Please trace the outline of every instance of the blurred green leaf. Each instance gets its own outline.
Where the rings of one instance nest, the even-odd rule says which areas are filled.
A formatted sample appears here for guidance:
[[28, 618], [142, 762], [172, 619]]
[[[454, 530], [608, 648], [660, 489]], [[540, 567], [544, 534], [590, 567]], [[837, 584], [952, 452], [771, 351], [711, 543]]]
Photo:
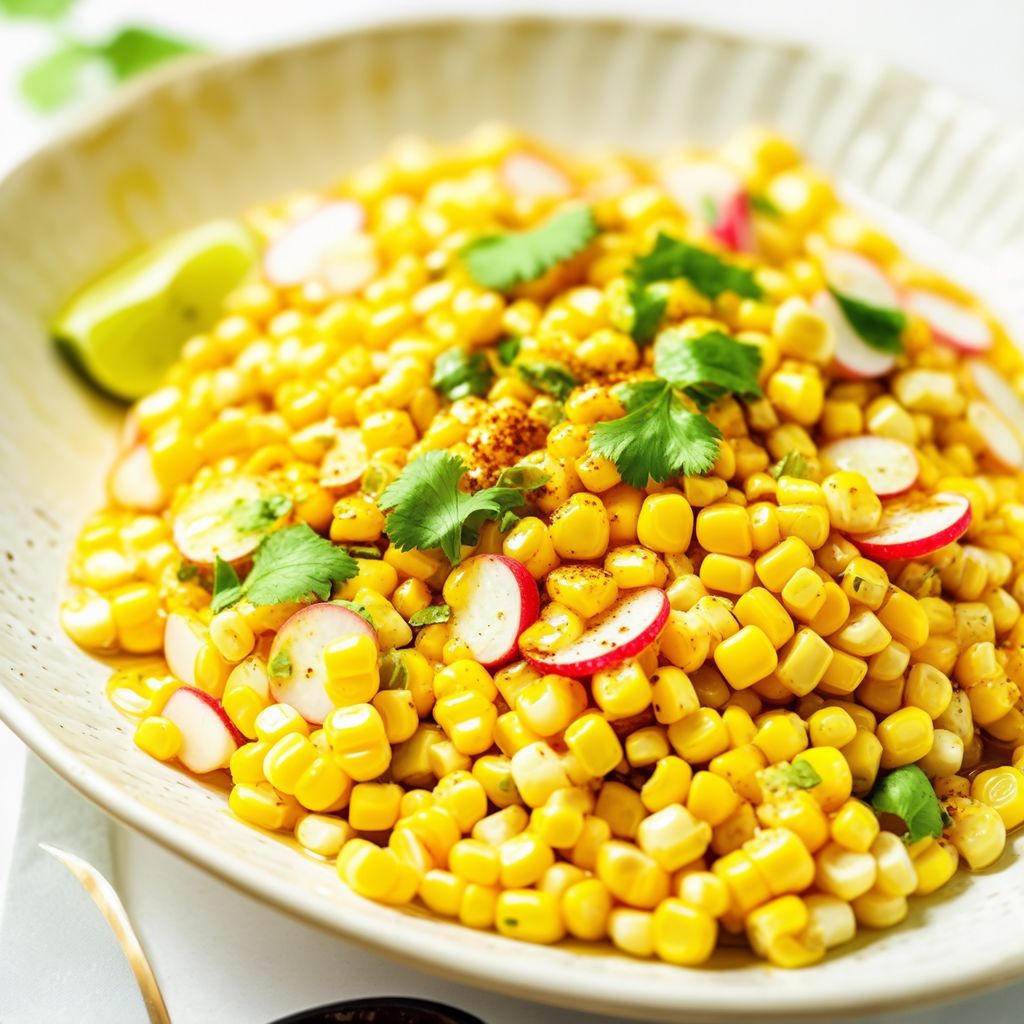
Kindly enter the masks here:
[[77, 93], [81, 72], [93, 59], [89, 49], [70, 42], [28, 67], [20, 79], [20, 89], [27, 102], [41, 112], [51, 112], [69, 103]]
[[106, 43], [96, 48], [96, 54], [105, 60], [117, 80], [124, 80], [169, 59], [202, 50], [196, 44], [145, 28], [136, 26], [122, 29]]
[[0, 0], [0, 12], [12, 17], [49, 20], [59, 18], [74, 4], [75, 0]]

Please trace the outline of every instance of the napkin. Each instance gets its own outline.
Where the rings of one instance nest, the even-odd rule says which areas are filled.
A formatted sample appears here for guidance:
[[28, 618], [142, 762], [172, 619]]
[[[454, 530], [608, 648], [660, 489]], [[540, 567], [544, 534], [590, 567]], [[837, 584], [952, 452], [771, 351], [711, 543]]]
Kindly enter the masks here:
[[139, 1024], [149, 1019], [130, 968], [107, 923], [82, 886], [63, 866], [37, 846], [45, 841], [83, 857], [113, 882], [113, 822], [32, 755], [27, 758], [22, 804], [0, 924], [0, 1020], [5, 1024]]

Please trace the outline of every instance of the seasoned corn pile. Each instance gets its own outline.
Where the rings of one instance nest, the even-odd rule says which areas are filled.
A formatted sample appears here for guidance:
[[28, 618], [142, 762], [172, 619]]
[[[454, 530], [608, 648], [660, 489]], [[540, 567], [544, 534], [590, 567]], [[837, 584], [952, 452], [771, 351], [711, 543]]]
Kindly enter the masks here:
[[140, 749], [198, 772], [230, 771], [230, 810], [251, 825], [293, 835], [360, 896], [397, 906], [417, 901], [440, 916], [536, 943], [608, 939], [623, 952], [689, 966], [707, 961], [724, 931], [782, 968], [813, 964], [857, 930], [899, 924], [913, 895], [936, 892], [958, 869], [991, 866], [1024, 816], [1024, 529], [1022, 359], [1001, 328], [969, 294], [903, 256], [780, 137], [750, 130], [714, 154], [682, 150], [650, 162], [615, 154], [587, 160], [557, 155], [507, 130], [485, 129], [451, 149], [406, 140], [325, 195], [298, 195], [249, 215], [266, 253], [262, 271], [231, 294], [219, 323], [188, 341], [164, 385], [133, 405], [111, 484], [112, 504], [83, 528], [72, 561], [63, 628], [83, 648], [150, 656], [109, 681], [113, 703], [136, 720]]

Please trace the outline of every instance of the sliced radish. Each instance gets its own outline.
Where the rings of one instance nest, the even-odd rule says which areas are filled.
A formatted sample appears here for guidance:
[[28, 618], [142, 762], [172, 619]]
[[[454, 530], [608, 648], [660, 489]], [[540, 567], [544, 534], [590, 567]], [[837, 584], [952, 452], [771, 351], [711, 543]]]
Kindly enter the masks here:
[[270, 245], [264, 257], [264, 273], [270, 282], [280, 287], [293, 287], [308, 281], [318, 281], [332, 294], [341, 295], [357, 291], [376, 275], [379, 265], [372, 236], [364, 233], [367, 218], [364, 206], [352, 200], [337, 200], [325, 204], [285, 229]]
[[986, 401], [973, 400], [967, 404], [966, 419], [982, 438], [989, 453], [1004, 466], [1011, 469], [1018, 469], [1024, 466], [1024, 447], [1020, 437], [1001, 414]]
[[990, 350], [994, 340], [990, 326], [983, 317], [960, 304], [940, 294], [925, 290], [912, 290], [905, 295], [906, 307], [928, 323], [936, 340], [946, 344], [960, 351], [974, 354]]
[[188, 686], [195, 685], [195, 666], [197, 657], [208, 637], [207, 628], [196, 618], [183, 612], [172, 612], [167, 617], [164, 634], [164, 656], [171, 674]]
[[853, 250], [829, 250], [822, 259], [824, 276], [830, 287], [846, 296], [876, 307], [896, 309], [900, 304], [896, 288], [885, 274], [874, 262]]
[[742, 178], [725, 166], [708, 161], [675, 164], [662, 173], [661, 180], [667, 192], [691, 219], [702, 225], [725, 245], [735, 251], [751, 250], [753, 238], [749, 199]]
[[864, 555], [879, 560], [914, 558], [929, 554], [953, 542], [965, 532], [970, 524], [972, 513], [968, 498], [952, 492], [942, 492], [929, 496], [913, 495], [894, 501], [885, 507], [879, 527], [870, 533], [850, 534], [849, 538]]
[[1006, 379], [989, 364], [979, 359], [969, 361], [968, 365], [973, 382], [984, 398], [988, 400], [1018, 434], [1024, 434], [1024, 400]]
[[229, 719], [219, 701], [201, 690], [187, 686], [176, 690], [167, 701], [161, 715], [175, 723], [181, 732], [183, 743], [178, 755], [179, 761], [193, 773], [204, 774], [227, 766], [233, 752], [247, 741]]
[[919, 473], [919, 464], [913, 448], [899, 440], [868, 435], [840, 439], [819, 449], [819, 456], [827, 469], [854, 471], [864, 476], [878, 497], [889, 498], [905, 493], [915, 484]]
[[487, 668], [504, 664], [516, 656], [518, 639], [521, 633], [537, 619], [539, 612], [539, 596], [537, 584], [520, 562], [502, 555], [482, 554], [466, 559], [445, 585], [445, 597], [452, 609], [452, 637], [466, 645], [476, 660]]
[[355, 634], [365, 634], [377, 641], [376, 631], [364, 618], [347, 608], [330, 602], [321, 602], [303, 608], [288, 618], [279, 629], [273, 641], [267, 663], [271, 694], [277, 702], [290, 705], [308, 722], [320, 725], [334, 707], [324, 688], [327, 680], [323, 650], [334, 640]]
[[167, 504], [168, 496], [155, 474], [149, 450], [145, 443], [139, 443], [117, 459], [108, 479], [108, 491], [113, 502], [123, 507], [143, 511], [159, 511]]
[[639, 653], [657, 638], [668, 619], [670, 605], [664, 592], [655, 586], [626, 593], [595, 623], [575, 642], [552, 654], [536, 654], [524, 649], [523, 654], [538, 671], [574, 677], [586, 676], [614, 665]]
[[341, 427], [336, 432], [336, 441], [324, 457], [320, 470], [320, 485], [343, 492], [353, 491], [359, 487], [368, 462], [367, 452], [363, 443], [361, 430], [357, 427]]
[[816, 294], [812, 300], [812, 306], [824, 318], [831, 328], [835, 342], [834, 364], [838, 373], [849, 378], [858, 379], [879, 377], [891, 371], [896, 362], [895, 356], [878, 350], [865, 343], [850, 325], [831, 292], [823, 291]]
[[233, 476], [217, 479], [208, 484], [192, 489], [176, 508], [172, 529], [175, 544], [185, 559], [198, 565], [212, 566], [217, 556], [228, 562], [239, 562], [253, 552], [268, 530], [279, 522], [283, 523], [288, 513], [281, 515], [276, 522], [256, 529], [241, 529], [238, 519], [233, 518], [233, 512], [241, 507], [280, 495], [280, 488], [266, 478], [247, 476]]
[[573, 194], [574, 186], [568, 176], [556, 165], [534, 153], [523, 151], [518, 151], [507, 155], [500, 166], [499, 173], [501, 178], [510, 191], [518, 197], [529, 199], [562, 198]]

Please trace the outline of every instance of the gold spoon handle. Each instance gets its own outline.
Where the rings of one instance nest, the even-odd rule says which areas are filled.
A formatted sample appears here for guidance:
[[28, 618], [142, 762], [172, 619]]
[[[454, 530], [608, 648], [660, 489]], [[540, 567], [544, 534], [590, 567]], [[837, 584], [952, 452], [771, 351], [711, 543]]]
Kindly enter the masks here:
[[40, 848], [64, 865], [79, 881], [105, 917], [129, 963], [144, 1001], [151, 1024], [171, 1024], [168, 1012], [154, 974], [122, 903], [113, 887], [102, 874], [82, 858], [46, 843], [40, 843]]

